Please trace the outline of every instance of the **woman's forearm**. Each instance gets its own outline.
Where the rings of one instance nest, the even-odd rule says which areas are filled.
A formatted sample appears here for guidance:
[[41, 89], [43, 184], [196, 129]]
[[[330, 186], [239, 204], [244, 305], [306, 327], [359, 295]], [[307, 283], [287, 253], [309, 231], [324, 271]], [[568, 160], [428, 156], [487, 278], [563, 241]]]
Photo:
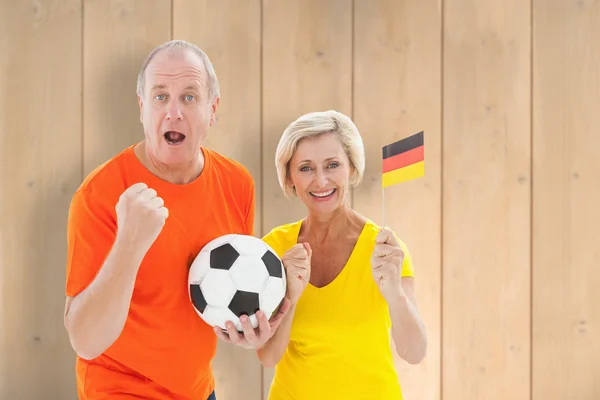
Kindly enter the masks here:
[[283, 318], [280, 325], [275, 333], [263, 347], [257, 349], [257, 355], [262, 365], [267, 368], [273, 368], [279, 361], [283, 355], [288, 345], [295, 309], [295, 305], [293, 304]]
[[407, 362], [411, 364], [417, 364], [421, 362], [426, 355], [427, 349], [427, 337], [425, 328], [416, 308], [405, 293], [400, 293], [388, 302], [392, 324], [392, 336], [398, 355]]

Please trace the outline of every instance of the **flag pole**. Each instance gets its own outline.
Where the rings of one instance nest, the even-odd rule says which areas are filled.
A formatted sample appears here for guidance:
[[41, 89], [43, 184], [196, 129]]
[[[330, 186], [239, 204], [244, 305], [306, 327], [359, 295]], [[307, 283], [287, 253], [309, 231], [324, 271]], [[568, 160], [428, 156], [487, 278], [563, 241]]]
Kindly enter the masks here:
[[382, 186], [382, 193], [381, 197], [382, 201], [382, 216], [381, 225], [382, 229], [385, 228], [385, 211], [384, 213], [385, 207], [385, 189], [383, 185]]

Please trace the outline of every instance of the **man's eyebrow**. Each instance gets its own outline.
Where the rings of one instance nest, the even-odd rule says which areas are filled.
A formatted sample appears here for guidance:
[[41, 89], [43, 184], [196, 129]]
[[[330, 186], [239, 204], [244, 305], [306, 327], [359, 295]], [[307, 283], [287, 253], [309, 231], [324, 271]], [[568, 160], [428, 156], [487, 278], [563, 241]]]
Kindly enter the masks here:
[[[185, 87], [184, 90], [198, 90], [199, 88], [199, 86], [194, 84], [192, 84]], [[166, 85], [162, 84], [156, 84], [152, 86], [152, 90], [161, 89], [165, 89], [166, 87]]]

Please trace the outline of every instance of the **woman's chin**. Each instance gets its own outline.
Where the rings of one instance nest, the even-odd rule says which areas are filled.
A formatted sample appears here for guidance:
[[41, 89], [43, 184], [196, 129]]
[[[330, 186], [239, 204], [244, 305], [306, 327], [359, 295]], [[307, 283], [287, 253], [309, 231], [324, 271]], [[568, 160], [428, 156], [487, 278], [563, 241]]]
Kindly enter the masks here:
[[310, 201], [307, 207], [313, 215], [330, 214], [334, 212], [339, 209], [341, 205], [338, 199], [333, 199], [330, 201], [325, 202], [319, 201]]

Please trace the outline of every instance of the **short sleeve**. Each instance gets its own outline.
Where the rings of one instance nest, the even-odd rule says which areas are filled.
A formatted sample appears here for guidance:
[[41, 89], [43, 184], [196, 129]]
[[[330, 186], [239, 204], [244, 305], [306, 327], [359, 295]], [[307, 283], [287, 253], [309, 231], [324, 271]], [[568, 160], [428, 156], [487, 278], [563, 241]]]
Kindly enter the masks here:
[[73, 196], [69, 209], [67, 229], [66, 296], [75, 296], [87, 287], [93, 280], [103, 264], [114, 243], [116, 235], [116, 216], [113, 207], [109, 207], [107, 201], [102, 201], [102, 196], [93, 196], [89, 188], [80, 188]]
[[295, 232], [292, 228], [295, 226], [293, 224], [289, 224], [276, 227], [270, 230], [267, 234], [262, 237], [262, 240], [269, 246], [273, 249], [273, 250], [280, 258], [283, 257], [284, 253], [295, 244]]
[[254, 234], [255, 211], [256, 207], [255, 184], [251, 177], [248, 185], [249, 187], [246, 198], [247, 198], [247, 208], [245, 222], [246, 234], [253, 236]]
[[404, 277], [415, 277], [414, 272], [414, 267], [411, 254], [408, 248], [405, 243], [396, 236], [396, 240], [397, 239], [404, 254], [404, 260], [402, 265], [402, 269], [401, 276]]

